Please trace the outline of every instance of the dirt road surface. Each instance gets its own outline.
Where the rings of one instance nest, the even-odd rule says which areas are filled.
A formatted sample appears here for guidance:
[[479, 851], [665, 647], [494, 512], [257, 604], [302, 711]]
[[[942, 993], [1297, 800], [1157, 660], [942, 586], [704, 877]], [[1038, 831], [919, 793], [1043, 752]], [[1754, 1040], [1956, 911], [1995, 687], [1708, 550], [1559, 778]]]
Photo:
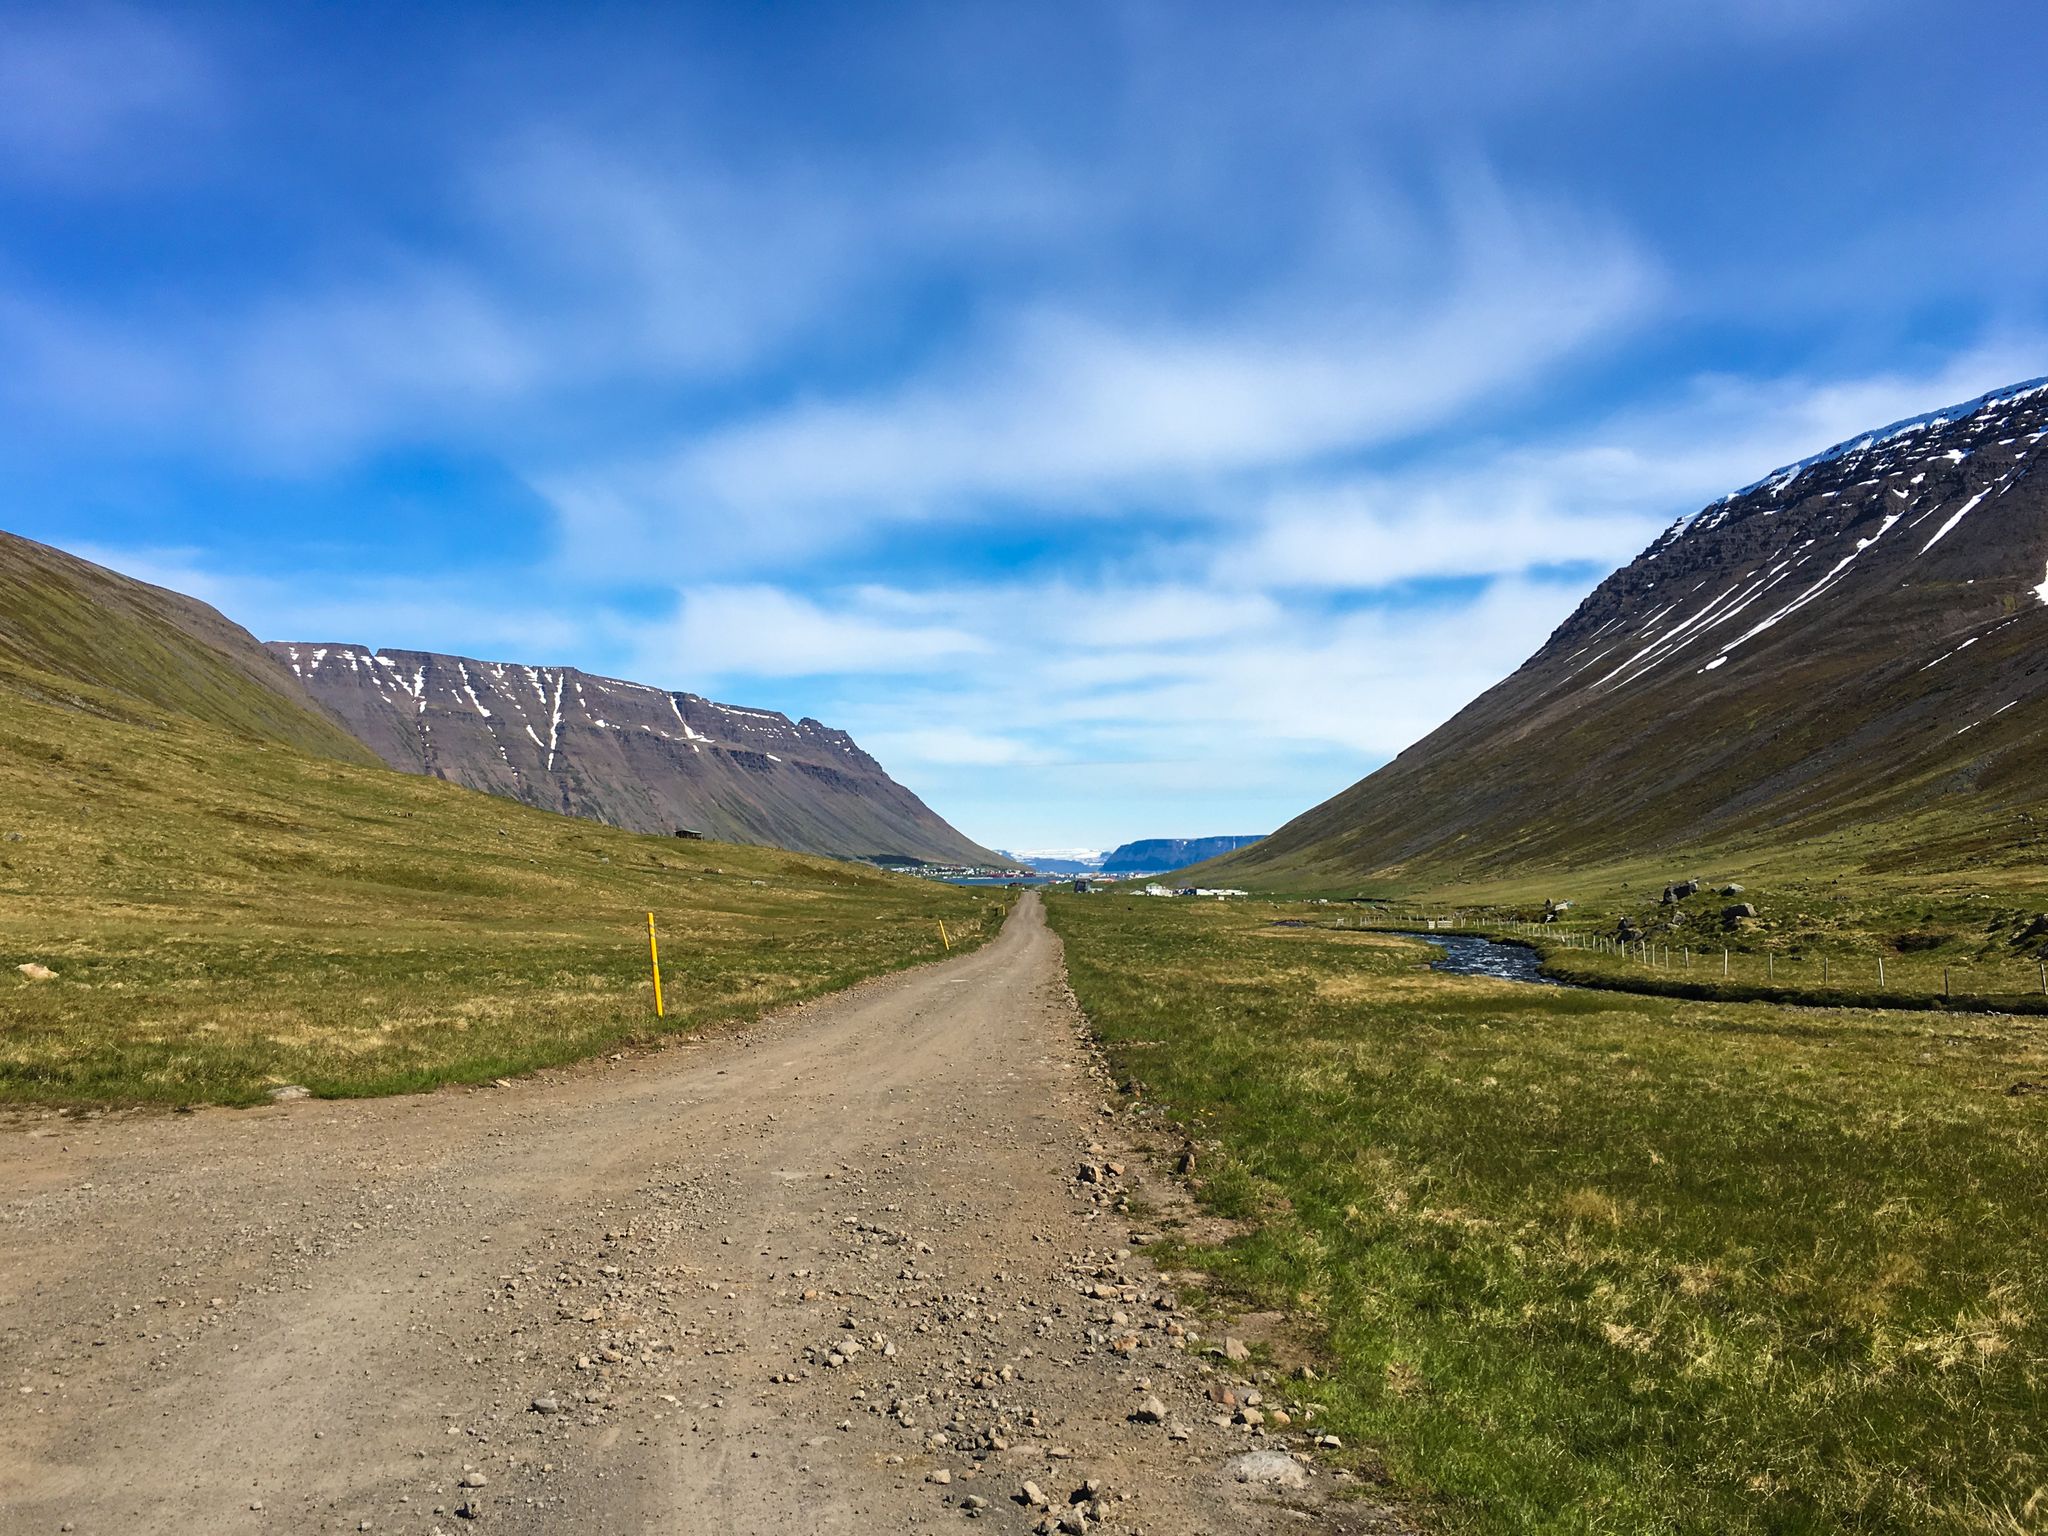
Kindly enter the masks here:
[[[887, 1532], [953, 1528], [1173, 1533], [1400, 1529], [1313, 1445], [1298, 1382], [1249, 1379], [1175, 1302], [1134, 1243], [1114, 1125], [1035, 896], [986, 948], [716, 1036], [488, 1089], [184, 1115], [24, 1117], [0, 1133], [0, 1531], [190, 1532]], [[1290, 1453], [1305, 1482], [1238, 1482], [1230, 1458], [1263, 1448]]]

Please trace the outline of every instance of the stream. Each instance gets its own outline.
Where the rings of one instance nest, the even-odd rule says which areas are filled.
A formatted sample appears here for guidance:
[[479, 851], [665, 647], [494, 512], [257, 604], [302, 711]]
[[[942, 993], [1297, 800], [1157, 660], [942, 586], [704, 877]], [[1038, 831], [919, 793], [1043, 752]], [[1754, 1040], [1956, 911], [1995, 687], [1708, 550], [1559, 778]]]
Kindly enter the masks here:
[[1535, 951], [1523, 945], [1477, 936], [1438, 932], [1399, 931], [1399, 935], [1425, 942], [1444, 950], [1443, 956], [1432, 963], [1432, 969], [1451, 974], [1482, 976], [1548, 986], [1561, 984], [1540, 973], [1540, 959]]

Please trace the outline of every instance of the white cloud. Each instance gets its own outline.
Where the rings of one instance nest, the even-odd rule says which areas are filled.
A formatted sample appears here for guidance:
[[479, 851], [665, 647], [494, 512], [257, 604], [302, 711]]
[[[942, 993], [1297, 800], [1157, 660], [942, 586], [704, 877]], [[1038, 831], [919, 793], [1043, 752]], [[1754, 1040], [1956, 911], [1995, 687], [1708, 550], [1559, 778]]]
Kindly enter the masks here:
[[656, 680], [681, 674], [713, 679], [740, 676], [778, 678], [879, 672], [894, 675], [932, 672], [989, 649], [987, 643], [967, 626], [907, 622], [858, 607], [833, 606], [787, 590], [765, 585], [700, 587], [685, 592], [676, 618], [648, 628], [634, 644], [635, 663]]
[[[1422, 736], [1522, 663], [1593, 582], [1545, 574], [1568, 559], [1615, 565], [1634, 555], [1669, 519], [1847, 435], [2041, 370], [2048, 349], [2015, 335], [1916, 373], [1845, 379], [1704, 380], [1546, 446], [1476, 448], [1463, 438], [1394, 474], [1297, 477], [1238, 517], [1196, 523], [1180, 540], [1108, 562], [1066, 557], [1032, 578], [977, 580], [955, 571], [938, 584], [705, 583], [681, 586], [673, 615], [650, 624], [608, 606], [608, 589], [560, 586], [508, 608], [499, 590], [403, 580], [224, 577], [190, 550], [87, 552], [147, 579], [202, 596], [263, 635], [456, 650], [492, 659], [561, 662], [743, 703], [811, 714], [852, 731], [891, 771], [978, 839], [1002, 844], [1263, 829], [1347, 785]], [[1454, 589], [1401, 588], [1429, 575], [1472, 578]]]
[[1117, 322], [1069, 310], [1027, 310], [948, 360], [863, 394], [797, 403], [689, 441], [664, 460], [551, 476], [541, 486], [562, 511], [570, 545], [586, 560], [653, 551], [685, 528], [716, 557], [736, 546], [761, 556], [843, 543], [875, 524], [934, 516], [975, 516], [990, 502], [1028, 501], [1046, 512], [1096, 512], [1143, 486], [1201, 487], [1242, 471], [1267, 471], [1399, 439], [1521, 388], [1564, 358], [1640, 314], [1654, 286], [1647, 264], [1621, 239], [1534, 204], [1513, 204], [1482, 179], [1465, 179], [1455, 187], [1448, 227], [1434, 234], [1439, 272], [1421, 287], [1376, 286], [1385, 273], [1362, 272], [1350, 286], [1278, 289], [1197, 322]]
[[1244, 535], [1212, 549], [1213, 572], [1259, 587], [1369, 590], [1423, 578], [1504, 575], [1564, 564], [1622, 565], [1673, 519], [1842, 439], [1939, 404], [1957, 402], [2048, 367], [2048, 343], [2013, 336], [1984, 344], [1919, 374], [1895, 373], [1844, 380], [1704, 378], [1654, 406], [1625, 412], [1566, 438], [1538, 446], [1471, 445], [1394, 473], [1301, 478], [1268, 499]]

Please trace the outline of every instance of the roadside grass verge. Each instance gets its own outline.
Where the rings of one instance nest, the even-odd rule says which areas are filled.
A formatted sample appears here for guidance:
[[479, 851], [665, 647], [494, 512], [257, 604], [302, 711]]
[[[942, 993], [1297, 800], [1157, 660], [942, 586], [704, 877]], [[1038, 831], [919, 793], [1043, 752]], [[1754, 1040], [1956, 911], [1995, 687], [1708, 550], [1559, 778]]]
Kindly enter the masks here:
[[1322, 1330], [1334, 1372], [1320, 1393], [1334, 1425], [1378, 1449], [1400, 1484], [1432, 1505], [1447, 1530], [1479, 1532], [2024, 1532], [2048, 1529], [2048, 1179], [2048, 1095], [2015, 1084], [2048, 1086], [2048, 1028], [2035, 1020], [1714, 1004], [1436, 976], [1419, 943], [1271, 923], [1301, 908], [1049, 896], [1076, 990], [1119, 1071], [1143, 1080], [1147, 1100], [1209, 1145], [1200, 1194], [1213, 1209], [1249, 1224], [1237, 1240], [1173, 1256]]
[[[991, 937], [1007, 907], [1007, 892], [973, 892], [780, 850], [640, 836], [531, 809], [434, 780], [307, 755], [72, 683], [31, 688], [0, 665], [7, 715], [0, 760], [0, 1099], [44, 1103], [246, 1103], [287, 1082], [332, 1096], [406, 1091], [502, 1076], [735, 1019], [942, 955], [941, 919], [958, 948]], [[667, 1018], [654, 1018], [645, 925], [651, 909], [660, 927]], [[58, 979], [30, 982], [15, 969], [26, 961], [48, 966]]]

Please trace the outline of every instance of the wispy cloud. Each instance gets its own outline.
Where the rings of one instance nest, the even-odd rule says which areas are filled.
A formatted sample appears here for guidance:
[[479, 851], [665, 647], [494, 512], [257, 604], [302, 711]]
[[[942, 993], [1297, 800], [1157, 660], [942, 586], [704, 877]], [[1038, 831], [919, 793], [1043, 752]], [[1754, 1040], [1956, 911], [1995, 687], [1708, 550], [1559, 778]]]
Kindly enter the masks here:
[[47, 183], [59, 178], [70, 189], [127, 179], [130, 166], [154, 160], [164, 133], [212, 118], [221, 105], [212, 63], [179, 30], [147, 12], [121, 5], [90, 4], [11, 7], [0, 31], [0, 179], [10, 175]]
[[1017, 315], [976, 346], [903, 381], [839, 400], [803, 402], [697, 437], [663, 461], [545, 482], [586, 558], [657, 550], [681, 532], [716, 557], [734, 544], [759, 556], [845, 542], [873, 522], [975, 515], [1024, 500], [1044, 514], [1104, 512], [1136, 486], [1198, 487], [1244, 471], [1271, 470], [1397, 440], [1518, 387], [1639, 314], [1655, 287], [1648, 263], [1618, 236], [1506, 198], [1489, 185], [1463, 184], [1447, 224], [1429, 238], [1441, 246], [1441, 272], [1413, 293], [1323, 285], [1266, 292], [1209, 321], [1138, 326], [1048, 309]]

